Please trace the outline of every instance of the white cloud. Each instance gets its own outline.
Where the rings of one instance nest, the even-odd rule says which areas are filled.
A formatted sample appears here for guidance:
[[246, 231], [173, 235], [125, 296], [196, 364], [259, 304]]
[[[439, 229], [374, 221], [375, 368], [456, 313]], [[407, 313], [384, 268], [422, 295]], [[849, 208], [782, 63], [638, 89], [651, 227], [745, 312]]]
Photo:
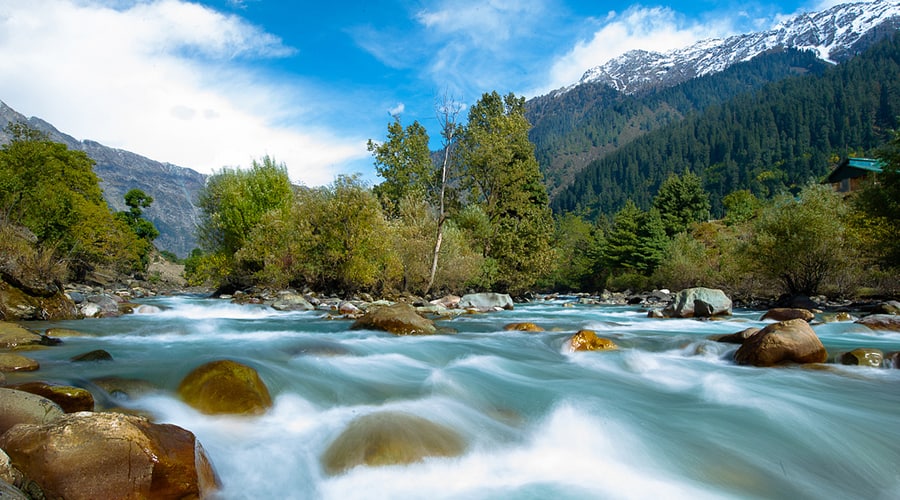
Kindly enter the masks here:
[[4, 0], [0, 8], [0, 98], [19, 112], [44, 118], [68, 134], [132, 151], [149, 157], [206, 172], [225, 166], [247, 166], [253, 158], [268, 154], [287, 165], [292, 179], [314, 186], [330, 182], [348, 163], [367, 157], [363, 139], [338, 138], [332, 131], [297, 125], [317, 98], [298, 86], [278, 85], [250, 71], [247, 63], [259, 58], [287, 57], [295, 52], [276, 37], [234, 16], [227, 16], [197, 4], [176, 0], [133, 2], [117, 9], [118, 2], [79, 0]]
[[726, 36], [734, 32], [729, 20], [724, 18], [710, 22], [704, 22], [697, 20], [690, 21], [672, 9], [664, 7], [655, 7], [651, 8], [636, 6], [619, 13], [611, 11], [604, 20], [595, 20], [599, 27], [588, 40], [578, 41], [573, 48], [552, 64], [547, 86], [535, 93], [541, 93], [576, 83], [587, 69], [594, 67], [631, 50], [639, 49], [651, 51], [662, 52], [687, 46], [699, 40]]
[[402, 103], [399, 103], [395, 106], [389, 109], [388, 112], [391, 116], [396, 116], [402, 114], [405, 110], [405, 104], [401, 102]]

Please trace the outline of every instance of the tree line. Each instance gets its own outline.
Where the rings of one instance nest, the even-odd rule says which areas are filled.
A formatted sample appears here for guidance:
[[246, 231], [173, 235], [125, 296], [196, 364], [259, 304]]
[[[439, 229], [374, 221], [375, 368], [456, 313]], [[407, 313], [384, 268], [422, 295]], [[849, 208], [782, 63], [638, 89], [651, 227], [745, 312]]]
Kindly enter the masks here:
[[566, 190], [554, 199], [552, 206], [558, 212], [586, 210], [593, 214], [615, 212], [629, 199], [646, 209], [662, 182], [672, 173], [694, 172], [702, 178], [704, 187], [710, 194], [713, 214], [720, 217], [724, 214], [723, 198], [736, 189], [747, 189], [760, 198], [770, 197], [785, 189], [797, 191], [806, 183], [820, 179], [841, 156], [871, 154], [890, 138], [890, 131], [900, 126], [900, 37], [885, 40], [845, 63], [828, 68], [821, 76], [813, 73], [786, 79], [765, 86], [757, 91], [740, 94], [724, 103], [713, 104], [676, 122], [644, 135], [625, 146], [590, 163]]

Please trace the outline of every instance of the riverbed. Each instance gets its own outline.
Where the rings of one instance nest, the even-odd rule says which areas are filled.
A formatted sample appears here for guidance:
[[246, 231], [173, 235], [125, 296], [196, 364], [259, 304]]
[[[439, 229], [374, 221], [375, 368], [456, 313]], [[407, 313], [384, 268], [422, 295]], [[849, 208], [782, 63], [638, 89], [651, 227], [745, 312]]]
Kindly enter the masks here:
[[[55, 347], [28, 353], [41, 363], [41, 371], [16, 377], [84, 386], [105, 395], [92, 380], [115, 377], [144, 381], [147, 388], [128, 397], [114, 392], [97, 404], [148, 414], [157, 422], [175, 424], [194, 432], [206, 450], [222, 482], [221, 498], [431, 499], [738, 498], [847, 498], [890, 499], [900, 490], [900, 370], [823, 364], [810, 367], [755, 368], [735, 365], [731, 359], [737, 345], [717, 343], [709, 338], [767, 324], [760, 311], [740, 310], [722, 320], [650, 319], [640, 307], [567, 304], [565, 299], [516, 306], [510, 311], [460, 316], [437, 322], [448, 334], [398, 337], [382, 332], [349, 329], [351, 323], [318, 311], [290, 312], [199, 297], [167, 297], [142, 300], [161, 311], [115, 318], [29, 324], [36, 328], [65, 327], [85, 333]], [[457, 431], [467, 443], [463, 455], [400, 466], [358, 467], [333, 477], [324, 472], [321, 455], [353, 418], [385, 410], [411, 413]], [[181, 379], [198, 365], [218, 359], [230, 359], [256, 368], [273, 397], [273, 407], [261, 416], [206, 416], [181, 402], [174, 393]], [[900, 350], [900, 335], [847, 322], [818, 323], [813, 327], [832, 357], [858, 347], [873, 347], [887, 352]], [[590, 329], [618, 344], [618, 351], [570, 353], [566, 341], [579, 329]], [[98, 348], [110, 352], [114, 361], [72, 364], [69, 358]], [[504, 324], [530, 320], [547, 330], [539, 333], [504, 331]]]

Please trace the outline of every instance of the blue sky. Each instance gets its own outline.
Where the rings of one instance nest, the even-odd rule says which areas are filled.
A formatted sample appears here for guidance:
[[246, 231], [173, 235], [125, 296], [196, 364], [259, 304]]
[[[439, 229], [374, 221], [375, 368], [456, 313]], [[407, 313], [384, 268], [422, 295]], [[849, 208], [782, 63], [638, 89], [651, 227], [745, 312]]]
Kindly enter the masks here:
[[494, 90], [532, 97], [576, 82], [587, 69], [634, 48], [661, 51], [682, 47], [699, 40], [770, 28], [781, 20], [802, 11], [821, 10], [841, 1], [695, 1], [669, 3], [554, 0], [438, 0], [361, 2], [230, 0], [189, 2], [181, 0], [1, 0], [0, 9], [0, 99], [24, 115], [41, 117], [77, 139], [89, 139], [206, 173], [225, 166], [247, 167], [253, 159], [267, 154], [286, 164], [293, 181], [312, 186], [330, 183], [337, 174], [361, 173], [369, 182], [377, 182], [365, 144], [367, 139], [382, 140], [393, 112], [406, 124], [418, 119], [435, 137], [434, 98], [446, 94], [467, 105], [476, 101], [482, 93]]

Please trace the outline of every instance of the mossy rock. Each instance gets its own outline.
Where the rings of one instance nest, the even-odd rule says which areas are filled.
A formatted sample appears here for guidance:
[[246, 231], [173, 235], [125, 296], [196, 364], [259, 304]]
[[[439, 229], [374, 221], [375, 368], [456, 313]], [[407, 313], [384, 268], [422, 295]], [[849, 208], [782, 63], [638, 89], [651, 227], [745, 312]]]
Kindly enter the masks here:
[[108, 352], [102, 349], [90, 351], [73, 357], [71, 359], [72, 362], [88, 362], [109, 361], [113, 361], [112, 355]]
[[575, 351], [600, 351], [615, 350], [619, 348], [612, 340], [602, 337], [598, 337], [594, 331], [585, 329], [578, 332], [571, 337], [569, 341], [570, 350]]
[[67, 413], [72, 413], [80, 411], [94, 411], [94, 398], [90, 392], [82, 388], [59, 385], [55, 385], [44, 382], [28, 382], [11, 386], [11, 388], [44, 397], [56, 403]]
[[529, 322], [520, 322], [516, 323], [511, 323], [504, 326], [504, 330], [509, 331], [538, 332], [544, 332], [545, 329], [533, 323]]
[[403, 303], [397, 303], [389, 306], [375, 307], [353, 323], [350, 329], [368, 329], [385, 331], [397, 335], [429, 335], [438, 333], [434, 322], [418, 314], [413, 306]]
[[844, 365], [865, 366], [877, 368], [881, 368], [885, 356], [881, 350], [872, 348], [859, 348], [842, 354], [839, 361]]
[[40, 366], [36, 360], [12, 353], [0, 353], [0, 372], [11, 372], [34, 371], [38, 370]]
[[39, 334], [33, 332], [17, 324], [13, 323], [0, 321], [0, 348], [9, 349], [32, 345], [37, 345], [41, 344], [42, 338]]
[[263, 413], [272, 406], [271, 396], [266, 386], [255, 369], [231, 360], [220, 360], [205, 364], [195, 369], [184, 378], [178, 388], [178, 393], [182, 400], [199, 411], [208, 414], [246, 414], [250, 415]]
[[465, 449], [465, 441], [456, 431], [418, 416], [400, 412], [380, 412], [363, 416], [353, 420], [329, 447], [323, 456], [322, 460], [325, 471], [331, 475], [339, 474], [354, 467], [362, 465], [373, 466], [382, 466], [406, 464], [418, 462], [428, 457], [452, 457], [461, 455]]

